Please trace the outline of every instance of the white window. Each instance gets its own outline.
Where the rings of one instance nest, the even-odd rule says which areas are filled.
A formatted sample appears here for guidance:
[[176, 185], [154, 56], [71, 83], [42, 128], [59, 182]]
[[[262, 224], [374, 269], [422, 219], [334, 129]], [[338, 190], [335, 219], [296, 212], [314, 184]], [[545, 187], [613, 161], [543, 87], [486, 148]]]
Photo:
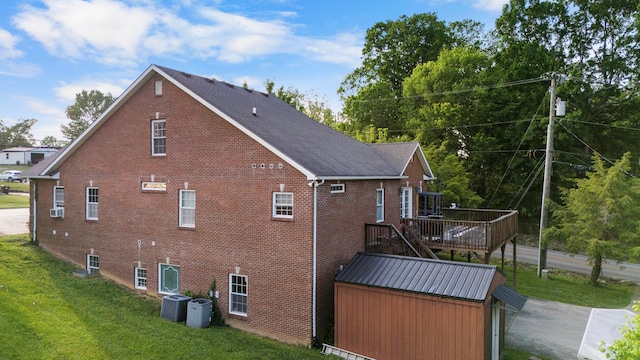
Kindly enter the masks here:
[[345, 185], [343, 184], [331, 184], [330, 187], [330, 192], [333, 193], [344, 193], [345, 191]]
[[147, 288], [147, 269], [145, 268], [135, 267], [135, 288], [138, 289], [146, 290]]
[[160, 263], [159, 266], [159, 287], [158, 292], [164, 294], [179, 294], [180, 284], [180, 267], [175, 265], [165, 264]]
[[195, 209], [196, 205], [195, 190], [180, 190], [180, 203], [179, 226], [182, 227], [188, 227], [192, 228], [195, 227]]
[[377, 189], [376, 202], [376, 221], [379, 222], [383, 222], [384, 220], [384, 189]]
[[234, 314], [247, 316], [247, 303], [248, 295], [247, 276], [232, 274], [230, 274], [229, 285], [230, 283], [229, 295], [230, 293], [229, 304], [229, 313]]
[[98, 220], [98, 187], [86, 187], [86, 220]]
[[293, 219], [293, 193], [281, 192], [273, 192], [273, 207], [272, 216], [275, 218], [284, 218]]
[[166, 120], [153, 120], [151, 124], [152, 124], [151, 135], [152, 133], [152, 144], [151, 144], [153, 156], [162, 156], [166, 155]]
[[162, 94], [162, 80], [156, 80], [154, 84], [154, 89], [156, 97], [157, 96], [161, 96]]
[[94, 272], [98, 272], [99, 270], [99, 258], [97, 255], [93, 255], [89, 254], [88, 256], [87, 254], [87, 272], [90, 274]]
[[53, 208], [55, 209], [60, 208], [64, 208], [64, 187], [60, 186], [54, 186], [53, 195]]
[[412, 187], [403, 187], [401, 190], [401, 202], [400, 206], [401, 214], [400, 213], [401, 218], [413, 218], [412, 210], [413, 212], [413, 204]]

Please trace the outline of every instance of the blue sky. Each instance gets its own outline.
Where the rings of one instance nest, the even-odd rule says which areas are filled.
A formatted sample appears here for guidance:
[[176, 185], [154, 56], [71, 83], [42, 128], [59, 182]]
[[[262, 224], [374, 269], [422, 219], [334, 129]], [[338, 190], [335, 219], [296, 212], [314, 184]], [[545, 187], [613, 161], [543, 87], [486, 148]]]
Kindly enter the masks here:
[[397, 19], [402, 16], [434, 11], [441, 20], [448, 22], [471, 19], [485, 23], [487, 29], [492, 28], [506, 0], [253, 0], [242, 1], [168, 0], [163, 1], [145, 0], [4, 0], [0, 9], [0, 117], [8, 126], [20, 119], [33, 118], [39, 120], [31, 130], [37, 141], [49, 135], [62, 139], [60, 126], [69, 122], [63, 110], [75, 102], [75, 93], [95, 89], [117, 96], [152, 63], [240, 85], [246, 82], [252, 89], [264, 91], [265, 79], [273, 80], [277, 86], [293, 87], [305, 93], [312, 93], [326, 99], [336, 111], [341, 107], [336, 91], [347, 74], [360, 64], [365, 31], [377, 22]]

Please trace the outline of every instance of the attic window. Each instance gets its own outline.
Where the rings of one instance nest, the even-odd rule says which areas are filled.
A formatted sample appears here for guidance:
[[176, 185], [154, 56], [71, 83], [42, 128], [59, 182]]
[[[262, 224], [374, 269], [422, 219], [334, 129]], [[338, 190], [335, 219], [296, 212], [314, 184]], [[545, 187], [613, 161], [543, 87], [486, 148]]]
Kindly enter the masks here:
[[330, 192], [333, 193], [344, 193], [345, 191], [345, 184], [331, 184], [330, 187]]
[[156, 80], [154, 86], [155, 96], [162, 96], [162, 80]]

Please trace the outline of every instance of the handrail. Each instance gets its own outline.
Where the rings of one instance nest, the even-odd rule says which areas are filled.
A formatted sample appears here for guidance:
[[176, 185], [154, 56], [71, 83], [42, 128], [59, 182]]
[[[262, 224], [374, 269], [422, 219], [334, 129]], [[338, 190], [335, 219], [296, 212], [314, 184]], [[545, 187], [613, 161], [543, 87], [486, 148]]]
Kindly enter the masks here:
[[[412, 254], [408, 254], [411, 256], [423, 257], [421, 255], [402, 234], [393, 224], [379, 224], [365, 223], [365, 249], [371, 249], [384, 250], [386, 248], [393, 248], [396, 242], [400, 245], [411, 250]], [[396, 254], [396, 250], [390, 253]], [[374, 236], [370, 236], [372, 232]]]

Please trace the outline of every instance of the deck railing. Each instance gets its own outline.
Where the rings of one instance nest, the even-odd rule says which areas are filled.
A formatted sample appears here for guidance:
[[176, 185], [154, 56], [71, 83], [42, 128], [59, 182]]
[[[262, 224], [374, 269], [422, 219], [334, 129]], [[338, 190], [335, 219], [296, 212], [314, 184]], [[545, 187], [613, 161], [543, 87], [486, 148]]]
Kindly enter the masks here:
[[443, 218], [421, 218], [403, 219], [403, 229], [411, 231], [423, 241], [429, 248], [436, 249], [471, 251], [490, 253], [517, 235], [517, 211], [505, 210], [450, 209], [445, 209]]
[[489, 254], [517, 236], [518, 226], [518, 212], [513, 210], [445, 209], [443, 218], [413, 218], [403, 219], [401, 231], [391, 224], [365, 224], [365, 247], [366, 251], [401, 255], [431, 257], [425, 249], [432, 249], [470, 251]]

